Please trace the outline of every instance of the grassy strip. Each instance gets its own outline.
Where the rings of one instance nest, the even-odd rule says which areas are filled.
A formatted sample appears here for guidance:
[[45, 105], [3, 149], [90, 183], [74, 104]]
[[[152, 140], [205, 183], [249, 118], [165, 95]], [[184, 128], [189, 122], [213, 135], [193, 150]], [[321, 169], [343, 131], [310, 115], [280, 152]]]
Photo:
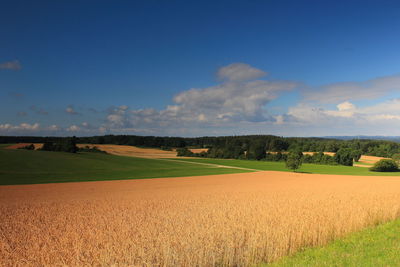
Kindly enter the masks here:
[[74, 154], [70, 153], [58, 152], [15, 150], [0, 149], [0, 185], [45, 183], [66, 182], [91, 181], [104, 180], [133, 179], [173, 177], [193, 176], [219, 174], [238, 173], [249, 172], [245, 170], [224, 168], [217, 168], [213, 166], [208, 166], [192, 164], [176, 161], [176, 162], [160, 160], [118, 156], [99, 153], [80, 153]]
[[362, 266], [366, 267], [371, 266], [400, 266], [400, 258], [399, 254], [400, 246], [400, 219], [396, 221], [367, 229], [353, 234], [343, 239], [335, 241], [325, 247], [319, 248], [307, 249], [290, 257], [286, 257], [272, 264], [266, 264], [259, 266], [268, 267], [302, 267], [306, 266], [310, 267], [331, 266], [355, 267]]
[[373, 166], [373, 164], [371, 163], [364, 162], [358, 161], [360, 162], [356, 162], [353, 164], [357, 164], [369, 166]]
[[[324, 174], [346, 175], [369, 176], [400, 176], [400, 172], [373, 172], [368, 170], [370, 169], [363, 167], [354, 167], [335, 165], [304, 164], [297, 172], [309, 173]], [[249, 160], [241, 160], [219, 159], [203, 159], [199, 158], [187, 159], [182, 159], [178, 158], [177, 161], [188, 161], [208, 163], [247, 168], [260, 170], [281, 171], [292, 171], [287, 169], [284, 162], [253, 161]]]

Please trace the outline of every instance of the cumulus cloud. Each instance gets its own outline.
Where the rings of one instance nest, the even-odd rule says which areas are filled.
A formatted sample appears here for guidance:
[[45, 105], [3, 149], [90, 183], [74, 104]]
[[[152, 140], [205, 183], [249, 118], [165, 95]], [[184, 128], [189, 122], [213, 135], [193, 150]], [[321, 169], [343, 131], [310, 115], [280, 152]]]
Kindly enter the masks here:
[[39, 130], [39, 126], [41, 126], [37, 123], [32, 124], [26, 123], [22, 123], [18, 125], [14, 125], [6, 123], [7, 124], [0, 124], [0, 131], [3, 132], [20, 131], [34, 131]]
[[337, 104], [336, 109], [331, 109], [304, 103], [299, 104], [296, 106], [289, 108], [287, 115], [283, 123], [289, 126], [300, 126], [304, 129], [304, 133], [308, 132], [312, 134], [312, 130], [323, 129], [324, 135], [368, 134], [377, 135], [399, 135], [400, 119], [400, 99], [393, 99], [377, 104], [363, 107], [359, 107], [348, 101]]
[[56, 125], [51, 125], [47, 127], [47, 130], [52, 131], [60, 131], [62, 128]]
[[0, 63], [0, 70], [10, 70], [17, 71], [21, 69], [22, 67], [19, 61], [17, 60], [13, 60], [15, 61], [11, 61]]
[[77, 112], [72, 105], [69, 105], [65, 110], [65, 112], [71, 115], [81, 115], [81, 113]]
[[267, 73], [261, 70], [244, 63], [234, 63], [220, 68], [217, 72], [217, 78], [222, 81], [226, 80], [227, 81], [244, 81], [251, 80], [265, 76]]
[[256, 80], [267, 73], [243, 63], [236, 63], [221, 68], [217, 71], [218, 77], [222, 81], [217, 85], [205, 88], [193, 88], [178, 94], [172, 99], [174, 103], [161, 110], [157, 110], [152, 108], [131, 110], [126, 106], [122, 106], [111, 108], [107, 117], [107, 127], [114, 130], [121, 129], [129, 129], [133, 132], [140, 130], [155, 131], [168, 127], [184, 127], [189, 128], [194, 126], [199, 127], [203, 126], [216, 127], [221, 126], [221, 124], [245, 122], [274, 122], [275, 118], [269, 114], [266, 108], [267, 104], [278, 96], [282, 92], [294, 89], [299, 83], [287, 81], [278, 81]]
[[76, 132], [80, 130], [80, 127], [76, 125], [73, 125], [69, 126], [66, 130], [70, 132]]
[[304, 93], [305, 100], [312, 101], [316, 101], [322, 103], [336, 103], [348, 100], [371, 99], [375, 99], [395, 91], [400, 92], [400, 74], [394, 75], [382, 77], [360, 82], [343, 82], [335, 83], [314, 88], [308, 88]]
[[79, 124], [75, 124], [71, 125], [65, 129], [68, 132], [73, 132], [86, 133], [90, 133], [94, 134], [98, 132], [104, 132], [103, 127], [96, 127], [87, 122], [83, 122]]

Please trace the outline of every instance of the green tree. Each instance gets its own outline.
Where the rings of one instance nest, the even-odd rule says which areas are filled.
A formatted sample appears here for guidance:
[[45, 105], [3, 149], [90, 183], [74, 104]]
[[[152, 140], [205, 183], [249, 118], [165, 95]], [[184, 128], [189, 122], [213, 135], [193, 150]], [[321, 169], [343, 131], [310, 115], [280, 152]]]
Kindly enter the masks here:
[[41, 150], [48, 151], [54, 151], [54, 147], [55, 147], [53, 142], [46, 141], [46, 143], [45, 141], [41, 149]]
[[286, 162], [287, 169], [288, 168], [292, 170], [295, 171], [301, 167], [302, 163], [302, 159], [303, 155], [302, 152], [296, 151], [294, 152], [290, 152], [287, 157]]
[[396, 153], [392, 155], [392, 159], [398, 164], [400, 163], [400, 153]]
[[357, 150], [353, 150], [353, 158], [355, 162], [358, 162], [360, 159], [362, 155], [362, 151], [358, 149]]
[[336, 152], [335, 157], [334, 156], [336, 162], [341, 165], [349, 166], [353, 166], [353, 152], [351, 149], [347, 148], [341, 148]]
[[246, 155], [247, 159], [251, 159], [260, 160], [265, 158], [266, 156], [266, 152], [265, 143], [261, 141], [256, 142], [252, 143], [251, 143], [248, 150]]
[[65, 152], [76, 153], [78, 150], [76, 137], [74, 135], [72, 138], [68, 138], [65, 143], [63, 149], [61, 150]]
[[177, 156], [193, 156], [194, 153], [187, 148], [185, 147], [181, 148], [179, 148], [175, 151], [177, 151]]
[[374, 164], [374, 166], [370, 168], [371, 171], [384, 172], [391, 172], [398, 171], [399, 169], [398, 165], [394, 160], [388, 159], [382, 159]]

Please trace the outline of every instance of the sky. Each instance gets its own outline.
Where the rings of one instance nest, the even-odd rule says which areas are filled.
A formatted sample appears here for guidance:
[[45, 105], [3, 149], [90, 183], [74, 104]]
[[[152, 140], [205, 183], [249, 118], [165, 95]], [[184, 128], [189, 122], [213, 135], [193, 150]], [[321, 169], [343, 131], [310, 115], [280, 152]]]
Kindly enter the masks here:
[[400, 135], [400, 11], [400, 1], [277, 1], [217, 1], [108, 1], [96, 0], [74, 1], [37, 1], [1, 0], [0, 16], [0, 135], [59, 136], [86, 136], [110, 134], [122, 134], [168, 136], [205, 136], [263, 134], [271, 134], [283, 136]]

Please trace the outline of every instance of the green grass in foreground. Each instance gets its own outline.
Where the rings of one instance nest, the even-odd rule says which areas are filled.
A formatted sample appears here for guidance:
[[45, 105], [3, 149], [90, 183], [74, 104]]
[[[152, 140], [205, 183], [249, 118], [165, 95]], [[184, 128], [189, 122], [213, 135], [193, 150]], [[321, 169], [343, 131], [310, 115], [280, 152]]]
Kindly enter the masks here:
[[268, 267], [319, 267], [323, 266], [338, 267], [359, 267], [400, 266], [400, 234], [400, 219], [396, 221], [374, 227], [352, 234], [346, 238], [335, 241], [325, 247], [308, 249], [293, 256], [284, 258], [272, 264], [266, 264], [259, 266]]
[[192, 176], [233, 173], [248, 172], [243, 170], [224, 168], [192, 164], [176, 161], [176, 162], [152, 159], [148, 159], [118, 156], [98, 153], [80, 153], [74, 154], [70, 153], [58, 152], [37, 151], [0, 149], [0, 185], [67, 182], [105, 180], [154, 178]]
[[[324, 174], [347, 175], [370, 176], [400, 176], [400, 172], [373, 172], [368, 170], [370, 169], [363, 167], [354, 167], [335, 165], [303, 164], [297, 172]], [[200, 158], [186, 159], [179, 159], [178, 157], [177, 161], [187, 161], [209, 163], [231, 166], [247, 168], [260, 170], [283, 171], [292, 171], [287, 169], [284, 162], [274, 162], [262, 161], [242, 160], [218, 159], [204, 159]]]

